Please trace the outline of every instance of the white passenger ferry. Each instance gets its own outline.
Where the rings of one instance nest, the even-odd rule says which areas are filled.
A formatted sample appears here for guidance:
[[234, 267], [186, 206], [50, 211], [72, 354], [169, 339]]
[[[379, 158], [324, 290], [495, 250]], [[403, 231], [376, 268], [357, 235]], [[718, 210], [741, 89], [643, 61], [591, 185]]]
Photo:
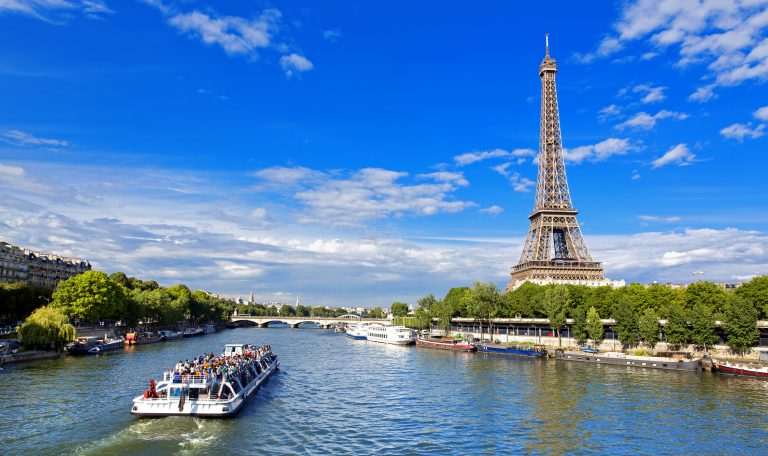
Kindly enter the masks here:
[[269, 346], [258, 347], [245, 344], [227, 344], [223, 355], [219, 356], [207, 355], [196, 358], [191, 361], [179, 362], [174, 369], [163, 373], [163, 378], [155, 384], [154, 379], [150, 379], [149, 387], [143, 395], [134, 398], [131, 413], [135, 415], [157, 417], [173, 415], [184, 415], [208, 417], [221, 417], [233, 415], [241, 409], [245, 401], [279, 366], [279, 362]]
[[349, 325], [345, 332], [347, 337], [357, 340], [363, 340], [367, 339], [367, 329], [370, 323], [359, 323], [356, 325]]
[[377, 342], [399, 345], [407, 345], [415, 343], [416, 339], [416, 334], [410, 329], [404, 326], [388, 324], [380, 324], [371, 324], [366, 327], [366, 334], [367, 340]]

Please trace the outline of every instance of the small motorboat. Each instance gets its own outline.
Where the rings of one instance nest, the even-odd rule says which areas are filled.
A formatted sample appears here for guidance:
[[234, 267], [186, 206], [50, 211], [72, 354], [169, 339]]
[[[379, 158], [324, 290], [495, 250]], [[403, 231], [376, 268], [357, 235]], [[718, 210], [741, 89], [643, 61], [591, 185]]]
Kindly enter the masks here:
[[727, 361], [723, 363], [713, 359], [712, 371], [716, 373], [723, 374], [758, 377], [768, 379], [768, 366], [760, 366], [731, 363]]
[[195, 337], [205, 335], [205, 333], [203, 329], [199, 328], [188, 328], [183, 331], [183, 337], [187, 338], [191, 337]]

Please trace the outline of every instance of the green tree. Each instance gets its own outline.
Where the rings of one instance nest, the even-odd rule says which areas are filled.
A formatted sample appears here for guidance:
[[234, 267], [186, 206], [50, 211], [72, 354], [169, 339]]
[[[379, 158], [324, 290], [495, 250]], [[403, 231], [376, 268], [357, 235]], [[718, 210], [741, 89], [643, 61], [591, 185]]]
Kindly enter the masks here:
[[579, 344], [585, 344], [589, 338], [587, 327], [587, 315], [588, 309], [582, 304], [572, 310], [571, 317], [573, 320], [573, 334]]
[[65, 314], [59, 310], [48, 306], [43, 306], [34, 311], [22, 324], [19, 329], [19, 335], [24, 345], [34, 347], [50, 347], [59, 349], [69, 342], [74, 341], [76, 333], [75, 328], [69, 323]]
[[[500, 294], [498, 289], [495, 284], [491, 283], [478, 282], [474, 282], [473, 286], [466, 298], [467, 306], [471, 313], [471, 316], [480, 319], [481, 340], [483, 337], [483, 320], [488, 320], [490, 325], [490, 320], [500, 310]], [[489, 332], [492, 330], [489, 327]]]
[[368, 315], [370, 318], [379, 319], [383, 318], [384, 316], [383, 310], [380, 306], [376, 306], [368, 311]]
[[470, 292], [470, 288], [466, 287], [455, 287], [450, 289], [442, 301], [451, 310], [452, 316], [467, 316], [469, 312], [466, 307], [467, 303], [467, 297]]
[[639, 337], [638, 330], [638, 318], [633, 305], [625, 297], [620, 302], [615, 311], [615, 317], [617, 321], [616, 328], [619, 334], [619, 338], [624, 348], [633, 347], [637, 345]]
[[736, 353], [742, 354], [757, 343], [759, 336], [759, 331], [756, 327], [759, 312], [749, 301], [739, 296], [731, 296], [725, 310], [725, 314], [724, 327], [727, 339], [728, 346]]
[[536, 316], [543, 293], [544, 287], [530, 282], [526, 281], [516, 289], [505, 293], [502, 297], [502, 304], [504, 316], [512, 318], [516, 317], [531, 318]]
[[561, 333], [561, 329], [566, 325], [566, 311], [570, 308], [571, 304], [569, 291], [567, 286], [558, 284], [546, 288], [544, 294], [542, 303], [550, 323], [551, 328], [556, 331], [558, 338], [559, 346], [562, 346]]
[[702, 301], [698, 301], [692, 308], [689, 313], [691, 326], [691, 343], [705, 348], [714, 344], [718, 341], [718, 337], [715, 333], [715, 320], [710, 305]]
[[439, 327], [444, 330], [446, 335], [449, 334], [450, 330], [451, 321], [454, 315], [454, 310], [450, 303], [443, 300], [437, 300], [432, 303], [430, 315], [434, 318], [438, 320]]
[[659, 340], [659, 316], [653, 308], [647, 307], [639, 319], [638, 324], [638, 330], [640, 338], [649, 348], [654, 349]]
[[170, 304], [173, 308], [173, 311], [182, 316], [177, 321], [182, 319], [187, 316], [190, 316], [192, 296], [191, 290], [185, 285], [181, 284], [178, 284], [167, 288], [167, 291], [170, 295], [172, 299]]
[[401, 302], [393, 302], [391, 306], [391, 313], [395, 316], [400, 317], [405, 317], [408, 313], [408, 304]]
[[288, 305], [284, 305], [280, 308], [279, 312], [279, 316], [282, 317], [288, 317], [295, 316], [295, 310], [292, 306]]
[[595, 307], [590, 307], [587, 313], [587, 319], [586, 326], [589, 337], [597, 347], [601, 343], [604, 333], [604, 329], [602, 321], [598, 312]]
[[668, 315], [666, 323], [664, 327], [664, 332], [668, 343], [674, 346], [686, 346], [690, 341], [690, 331], [688, 327], [688, 314], [680, 304], [673, 302], [668, 308]]
[[110, 280], [123, 286], [129, 290], [133, 289], [133, 284], [126, 275], [125, 273], [121, 272], [115, 272], [109, 275]]
[[736, 290], [736, 294], [740, 297], [750, 301], [754, 307], [760, 311], [760, 317], [764, 319], [768, 319], [768, 276], [759, 276], [752, 279], [748, 282], [740, 286]]
[[726, 303], [727, 295], [725, 291], [719, 286], [711, 282], [698, 282], [689, 285], [684, 291], [685, 305], [686, 309], [690, 311], [697, 305], [704, 305], [709, 309], [710, 313], [722, 313]]
[[52, 306], [64, 312], [68, 317], [90, 322], [107, 319], [118, 319], [124, 312], [126, 297], [124, 288], [111, 280], [104, 272], [92, 270], [72, 277], [60, 283], [57, 289], [53, 294]]

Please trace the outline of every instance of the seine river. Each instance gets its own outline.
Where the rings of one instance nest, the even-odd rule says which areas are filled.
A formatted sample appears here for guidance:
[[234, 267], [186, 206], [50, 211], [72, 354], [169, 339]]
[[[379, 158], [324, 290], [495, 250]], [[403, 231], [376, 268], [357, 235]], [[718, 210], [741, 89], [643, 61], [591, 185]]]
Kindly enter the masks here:
[[[326, 330], [239, 328], [206, 336], [146, 346], [96, 357], [65, 358], [32, 364], [6, 366], [0, 377], [0, 454], [168, 455], [175, 454], [227, 455], [232, 454], [596, 454], [768, 454], [768, 381], [700, 373], [672, 372], [497, 357], [481, 354], [461, 354], [411, 347], [397, 347], [350, 339]], [[132, 398], [145, 390], [148, 380], [183, 359], [205, 351], [221, 352], [225, 342], [269, 343], [281, 360], [281, 370], [266, 382], [235, 419], [209, 420], [181, 417], [141, 419], [129, 415]]]

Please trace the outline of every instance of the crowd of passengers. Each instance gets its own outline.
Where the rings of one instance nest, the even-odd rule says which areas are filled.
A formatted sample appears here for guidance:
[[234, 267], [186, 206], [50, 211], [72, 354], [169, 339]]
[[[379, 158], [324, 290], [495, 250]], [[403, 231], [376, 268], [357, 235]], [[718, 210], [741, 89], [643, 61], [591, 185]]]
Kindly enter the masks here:
[[192, 377], [204, 377], [210, 380], [216, 380], [220, 379], [227, 381], [233, 378], [239, 378], [243, 384], [243, 374], [248, 371], [247, 367], [254, 367], [259, 374], [263, 368], [257, 363], [264, 359], [268, 364], [274, 359], [269, 344], [261, 347], [251, 346], [241, 354], [234, 354], [227, 356], [216, 356], [212, 353], [204, 353], [192, 359], [178, 362], [173, 371], [173, 383], [186, 382]]

